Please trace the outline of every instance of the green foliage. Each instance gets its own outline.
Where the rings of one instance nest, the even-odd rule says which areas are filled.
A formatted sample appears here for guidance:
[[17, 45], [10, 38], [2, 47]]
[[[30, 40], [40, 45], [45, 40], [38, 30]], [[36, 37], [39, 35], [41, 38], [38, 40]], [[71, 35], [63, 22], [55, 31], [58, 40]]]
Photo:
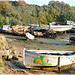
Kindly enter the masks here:
[[66, 24], [66, 21], [69, 20], [73, 20], [74, 21], [71, 16], [73, 15], [70, 15], [70, 12], [73, 11], [73, 8], [67, 4], [63, 3], [65, 2], [54, 1], [50, 1], [48, 5], [52, 7], [50, 11], [50, 13], [54, 19], [54, 21], [59, 21], [63, 23], [64, 24]]
[[0, 26], [1, 28], [3, 24], [1, 18], [1, 13], [0, 15]]
[[[9, 19], [9, 23], [10, 21], [10, 17], [11, 19], [11, 23], [9, 24], [14, 25], [18, 24], [21, 25], [27, 25], [28, 22], [33, 23], [39, 24], [39, 19], [40, 21], [40, 23], [43, 24], [47, 24], [51, 22], [63, 22], [61, 23], [66, 24], [66, 21], [69, 20], [75, 21], [75, 12], [72, 7], [67, 4], [63, 2], [55, 1], [50, 1], [48, 5], [39, 6], [37, 5], [28, 5], [28, 4], [24, 6], [20, 5], [16, 6], [12, 4], [15, 4], [15, 0], [13, 3], [11, 0], [11, 6], [9, 3], [10, 7], [8, 7], [5, 9], [1, 8], [3, 7], [0, 8], [4, 10], [2, 11], [1, 12], [2, 17], [4, 17], [6, 18], [2, 19], [2, 22], [0, 19], [0, 25], [4, 24], [8, 24], [7, 23]], [[8, 20], [7, 19], [5, 16], [5, 14], [8, 18]], [[0, 18], [1, 20], [1, 16]], [[10, 1], [9, 2], [10, 4]]]
[[2, 63], [0, 63], [0, 67], [2, 67]]
[[0, 23], [1, 21], [1, 13], [0, 15]]
[[26, 6], [26, 2], [23, 0], [18, 0], [20, 1], [15, 1], [15, 6], [21, 6], [25, 7]]
[[12, 19], [11, 22], [11, 26], [16, 25], [22, 25], [22, 22], [21, 21], [16, 19]]
[[3, 11], [9, 7], [11, 5], [6, 1], [0, 1], [0, 12]]
[[3, 21], [3, 25], [8, 25], [7, 18], [7, 16], [5, 16], [5, 19]]

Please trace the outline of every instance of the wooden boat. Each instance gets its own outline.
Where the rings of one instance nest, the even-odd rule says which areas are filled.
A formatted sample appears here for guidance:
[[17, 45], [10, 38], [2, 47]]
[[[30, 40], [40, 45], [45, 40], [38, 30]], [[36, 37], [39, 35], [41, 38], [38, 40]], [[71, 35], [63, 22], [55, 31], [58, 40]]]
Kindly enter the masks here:
[[12, 34], [12, 29], [7, 30], [1, 29], [0, 30], [1, 33]]
[[75, 29], [75, 22], [73, 25], [73, 29]]
[[27, 31], [26, 36], [28, 39], [33, 40], [35, 37], [31, 34], [28, 32]]
[[28, 26], [34, 27], [34, 30], [41, 29], [47, 29], [48, 30], [49, 29], [49, 25], [42, 25], [40, 26], [36, 24], [28, 23]]
[[0, 31], [1, 33], [12, 34], [12, 31], [10, 30], [5, 30], [1, 29]]
[[50, 23], [50, 28], [57, 32], [60, 32], [70, 30], [73, 28], [73, 25], [64, 25], [54, 22], [52, 23]]
[[31, 34], [33, 34], [35, 36], [47, 37], [52, 38], [56, 38], [56, 32], [54, 30], [50, 29], [49, 25], [48, 27], [47, 27], [43, 25], [41, 26], [32, 24], [28, 24], [29, 27], [30, 25], [30, 30]]
[[30, 26], [23, 26], [15, 25], [17, 26], [12, 26], [12, 30], [13, 34], [20, 35], [25, 35], [27, 31], [28, 32], [30, 31], [28, 30]]
[[57, 32], [60, 32], [69, 30], [73, 28], [73, 25], [70, 25], [66, 24], [68, 25], [63, 25], [57, 22], [51, 22], [53, 23], [49, 23], [49, 25], [44, 25], [40, 26], [35, 24], [28, 23], [28, 26], [31, 26], [35, 28], [33, 29], [41, 29], [39, 28], [44, 29], [49, 29], [49, 28]]
[[43, 50], [26, 50], [24, 47], [23, 54], [23, 63], [25, 67], [30, 68], [36, 68], [48, 70], [53, 70], [51, 71], [56, 70], [54, 71], [61, 70], [70, 69], [70, 67], [71, 67], [74, 62], [75, 64], [75, 52], [69, 51], [57, 51]]
[[10, 28], [10, 25], [3, 25], [3, 28], [0, 28], [0, 32], [3, 33], [12, 34], [12, 28]]
[[68, 26], [69, 25], [73, 25], [72, 29], [75, 29], [75, 25], [74, 21], [67, 21]]
[[52, 38], [56, 38], [56, 32], [50, 29], [46, 30], [47, 29], [40, 29], [34, 30], [34, 29], [30, 32], [35, 36], [45, 37]]

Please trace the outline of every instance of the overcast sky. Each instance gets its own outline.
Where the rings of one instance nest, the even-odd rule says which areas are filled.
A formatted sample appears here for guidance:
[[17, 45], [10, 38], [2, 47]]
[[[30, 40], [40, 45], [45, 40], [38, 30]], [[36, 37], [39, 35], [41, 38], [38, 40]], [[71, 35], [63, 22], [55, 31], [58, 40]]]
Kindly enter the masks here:
[[[26, 0], [24, 1], [28, 4], [32, 4], [39, 5], [41, 6], [45, 4], [46, 6], [49, 2], [50, 1], [52, 0]], [[59, 1], [61, 2], [62, 1], [72, 6], [75, 6], [75, 0], [58, 0]], [[56, 1], [57, 1], [57, 0], [53, 0]]]

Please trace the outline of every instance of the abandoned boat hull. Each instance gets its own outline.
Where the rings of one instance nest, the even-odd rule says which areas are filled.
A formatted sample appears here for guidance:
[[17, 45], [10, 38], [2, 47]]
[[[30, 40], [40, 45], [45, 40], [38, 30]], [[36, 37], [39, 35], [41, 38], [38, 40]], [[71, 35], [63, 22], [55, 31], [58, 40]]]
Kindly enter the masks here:
[[56, 38], [56, 36], [57, 36], [55, 31], [49, 28], [51, 27], [43, 25], [41, 26], [32, 24], [28, 24], [28, 26], [31, 26], [31, 31], [29, 32], [35, 36], [35, 37], [39, 36], [40, 37], [45, 37], [52, 38]]
[[17, 26], [12, 26], [12, 30], [13, 34], [20, 35], [25, 35], [27, 31], [28, 33], [29, 31], [29, 26], [23, 26], [15, 25]]
[[73, 25], [53, 25], [49, 26], [52, 27], [50, 28], [57, 32], [66, 31], [72, 29]]
[[[34, 50], [36, 51], [30, 50], [25, 50], [27, 51], [23, 50], [23, 63], [25, 66], [38, 67], [58, 67], [59, 66], [60, 67], [68, 65], [73, 65], [71, 64], [75, 63], [75, 55], [67, 56], [54, 55], [42, 54], [45, 53], [49, 53], [49, 50], [48, 52], [44, 50], [45, 51], [39, 50]], [[39, 52], [38, 53], [38, 51], [39, 51]]]
[[28, 33], [26, 33], [26, 37], [31, 40], [33, 40], [35, 38], [32, 34]]
[[1, 29], [0, 32], [3, 33], [12, 34], [12, 31], [6, 30]]
[[64, 25], [56, 24], [56, 22], [52, 22], [54, 23], [50, 23], [50, 27], [49, 25], [43, 25], [41, 26], [34, 24], [29, 23], [28, 26], [31, 26], [35, 28], [33, 29], [49, 29], [49, 28], [57, 32], [61, 32], [69, 30], [73, 28], [73, 25]]

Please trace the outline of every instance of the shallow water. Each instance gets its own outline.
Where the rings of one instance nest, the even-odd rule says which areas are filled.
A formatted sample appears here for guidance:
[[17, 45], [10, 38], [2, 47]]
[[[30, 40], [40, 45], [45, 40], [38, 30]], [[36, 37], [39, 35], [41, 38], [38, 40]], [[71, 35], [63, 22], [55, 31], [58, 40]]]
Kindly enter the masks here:
[[72, 45], [68, 43], [39, 43], [42, 44], [46, 44], [57, 45]]

